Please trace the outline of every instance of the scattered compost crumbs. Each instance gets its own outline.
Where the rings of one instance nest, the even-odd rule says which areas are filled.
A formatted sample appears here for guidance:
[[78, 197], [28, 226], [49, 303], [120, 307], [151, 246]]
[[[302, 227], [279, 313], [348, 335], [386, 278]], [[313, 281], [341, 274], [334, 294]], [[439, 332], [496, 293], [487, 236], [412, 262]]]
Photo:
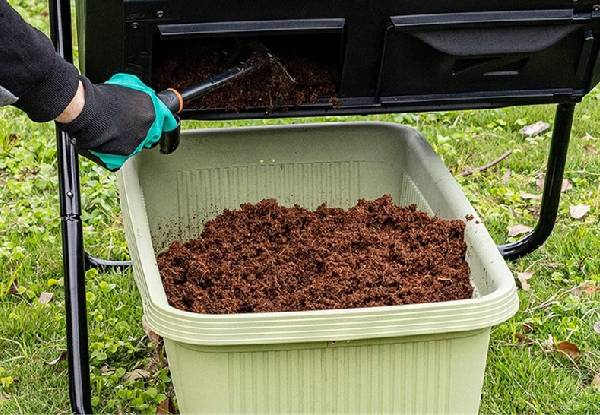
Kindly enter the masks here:
[[274, 200], [264, 200], [256, 204], [243, 204], [239, 210], [227, 210], [206, 224], [200, 238], [184, 243], [174, 242], [167, 251], [158, 256], [158, 264], [169, 303], [180, 310], [217, 314], [350, 308], [434, 302], [470, 298], [472, 294], [468, 265], [465, 260], [464, 221], [429, 217], [412, 205], [405, 207], [395, 206], [389, 195], [373, 201], [359, 200], [356, 206], [348, 210], [321, 206], [313, 212], [298, 206], [290, 208], [281, 206]]

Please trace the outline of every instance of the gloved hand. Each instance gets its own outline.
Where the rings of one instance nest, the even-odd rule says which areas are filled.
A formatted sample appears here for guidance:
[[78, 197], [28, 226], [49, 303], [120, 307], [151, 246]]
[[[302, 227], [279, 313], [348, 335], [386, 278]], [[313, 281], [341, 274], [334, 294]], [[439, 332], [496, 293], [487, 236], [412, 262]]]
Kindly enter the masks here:
[[163, 132], [173, 131], [178, 125], [174, 116], [158, 98], [153, 90], [147, 86], [136, 76], [125, 74], [116, 74], [103, 84], [93, 84], [85, 77], [81, 78], [85, 92], [85, 103], [81, 113], [72, 122], [65, 124], [57, 123], [58, 127], [69, 134], [80, 153], [112, 171], [118, 170], [128, 159], [146, 148], [151, 148], [157, 144]]

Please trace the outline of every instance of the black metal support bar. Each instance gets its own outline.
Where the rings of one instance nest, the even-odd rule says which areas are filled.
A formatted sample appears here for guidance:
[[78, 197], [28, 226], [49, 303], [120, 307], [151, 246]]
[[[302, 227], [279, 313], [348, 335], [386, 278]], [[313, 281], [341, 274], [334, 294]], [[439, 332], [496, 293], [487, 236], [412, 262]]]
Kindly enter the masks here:
[[557, 106], [545, 180], [539, 220], [534, 230], [522, 239], [518, 241], [499, 246], [498, 248], [505, 259], [510, 260], [517, 259], [533, 251], [544, 243], [553, 230], [557, 216], [561, 193], [561, 189], [573, 119], [575, 104], [561, 104]]
[[88, 341], [88, 332], [86, 306], [83, 251], [82, 226], [80, 219], [75, 217], [63, 217], [61, 223], [63, 238], [63, 250], [72, 254], [63, 256], [65, 287], [65, 296], [67, 339], [67, 352], [69, 371], [69, 393], [72, 411], [76, 414], [88, 414], [92, 413], [91, 400]]
[[[88, 414], [92, 412], [89, 365], [88, 334], [85, 291], [85, 265], [82, 224], [80, 216], [81, 212], [78, 161], [78, 155], [67, 134], [57, 131], [57, 147], [59, 190], [65, 290], [67, 353], [69, 372], [69, 392], [72, 411], [77, 414]], [[68, 61], [72, 61], [71, 17], [69, 0], [49, 0], [51, 38], [58, 53]]]
[[85, 270], [89, 269], [94, 268], [98, 269], [103, 272], [110, 271], [108, 270], [124, 271], [132, 266], [132, 262], [128, 260], [126, 261], [104, 260], [106, 259], [97, 258], [92, 256], [86, 252], [85, 255]]

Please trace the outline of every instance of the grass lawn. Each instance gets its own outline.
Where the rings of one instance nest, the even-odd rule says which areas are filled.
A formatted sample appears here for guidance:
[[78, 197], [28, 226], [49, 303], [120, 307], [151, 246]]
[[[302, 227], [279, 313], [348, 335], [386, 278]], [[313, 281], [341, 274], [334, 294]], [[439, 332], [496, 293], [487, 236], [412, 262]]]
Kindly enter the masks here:
[[[566, 175], [573, 187], [563, 194], [558, 222], [554, 233], [545, 246], [528, 257], [509, 264], [514, 273], [531, 272], [530, 289], [520, 291], [521, 309], [513, 319], [493, 329], [481, 409], [482, 414], [533, 413], [600, 414], [600, 326], [593, 330], [600, 317], [600, 249], [600, 92], [590, 96], [578, 107]], [[56, 156], [53, 126], [30, 123], [17, 109], [0, 109], [0, 414], [27, 413], [69, 413], [65, 351], [64, 304], [56, 175]], [[455, 174], [484, 164], [513, 149], [509, 158], [482, 173], [457, 178], [498, 244], [513, 239], [507, 236], [509, 227], [518, 224], [534, 226], [539, 205], [536, 176], [544, 171], [550, 133], [526, 140], [519, 132], [521, 126], [541, 120], [551, 123], [554, 114], [551, 106], [491, 110], [328, 119], [324, 121], [377, 120], [408, 124], [422, 131]], [[97, 413], [155, 413], [157, 405], [172, 393], [168, 370], [161, 364], [155, 345], [149, 341], [141, 327], [141, 305], [131, 274], [87, 272], [93, 395]], [[95, 255], [118, 259], [127, 255], [119, 212], [115, 176], [84, 160], [81, 167], [86, 248]], [[35, 26], [47, 30], [45, 1], [34, 0], [9, 1]], [[580, 220], [569, 217], [570, 205], [590, 205], [590, 212]], [[555, 351], [556, 343], [567, 341], [579, 348], [568, 355]], [[250, 123], [193, 123], [186, 127], [252, 124]], [[47, 305], [39, 302], [41, 293], [50, 293], [54, 296]], [[136, 368], [148, 371], [146, 377], [127, 376]], [[307, 122], [312, 120], [275, 120], [267, 123]]]

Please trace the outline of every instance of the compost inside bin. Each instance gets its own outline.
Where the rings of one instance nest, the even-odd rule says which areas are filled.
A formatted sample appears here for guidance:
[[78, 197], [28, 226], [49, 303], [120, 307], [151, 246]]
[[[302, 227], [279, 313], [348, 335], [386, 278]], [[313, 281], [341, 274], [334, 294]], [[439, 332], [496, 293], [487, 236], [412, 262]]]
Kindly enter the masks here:
[[[304, 43], [293, 44], [291, 39], [267, 39], [260, 39], [276, 59], [269, 65], [265, 65], [255, 72], [189, 103], [186, 108], [195, 109], [222, 109], [226, 111], [239, 111], [250, 109], [273, 110], [320, 102], [329, 103], [336, 93], [339, 68], [327, 50], [307, 49]], [[153, 69], [153, 84], [156, 89], [174, 88], [180, 90], [203, 81], [228, 69], [247, 59], [251, 54], [247, 41], [225, 38], [164, 45], [158, 50]]]
[[175, 242], [158, 257], [158, 264], [169, 304], [182, 310], [215, 314], [334, 309], [437, 302], [470, 298], [473, 291], [469, 278], [469, 268], [465, 259], [464, 222], [428, 216], [413, 205], [402, 207], [394, 205], [389, 195], [373, 201], [359, 200], [357, 205], [347, 210], [322, 206], [313, 211], [296, 206], [290, 208], [281, 206], [274, 200], [264, 200], [256, 204], [243, 204], [239, 210], [227, 210], [206, 224], [200, 237], [185, 243]]

